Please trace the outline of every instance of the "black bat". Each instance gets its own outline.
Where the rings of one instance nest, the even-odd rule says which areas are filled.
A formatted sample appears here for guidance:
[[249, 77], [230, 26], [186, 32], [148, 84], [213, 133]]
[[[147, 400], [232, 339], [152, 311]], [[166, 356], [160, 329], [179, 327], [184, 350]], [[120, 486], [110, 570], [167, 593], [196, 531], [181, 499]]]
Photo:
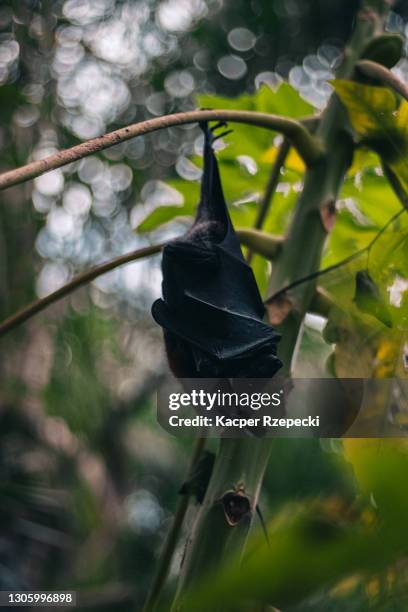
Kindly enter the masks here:
[[271, 378], [282, 365], [276, 354], [279, 335], [272, 327], [263, 322], [264, 306], [252, 270], [245, 261], [225, 203], [217, 161], [213, 150], [214, 134], [205, 122], [202, 126], [204, 134], [204, 166], [201, 187], [201, 195], [194, 224], [184, 236], [169, 243], [163, 250], [162, 270], [163, 274], [162, 291], [163, 299], [156, 300], [152, 307], [152, 314], [156, 322], [164, 328], [165, 341], [170, 367], [178, 378], [216, 378], [220, 377], [241, 378]]

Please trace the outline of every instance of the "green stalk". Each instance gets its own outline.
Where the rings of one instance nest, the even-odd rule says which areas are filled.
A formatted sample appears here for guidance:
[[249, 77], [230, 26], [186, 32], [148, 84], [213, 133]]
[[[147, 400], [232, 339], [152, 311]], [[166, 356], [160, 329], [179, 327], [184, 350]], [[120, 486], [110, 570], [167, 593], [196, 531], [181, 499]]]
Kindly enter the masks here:
[[[190, 498], [189, 494], [180, 495], [177, 505], [172, 524], [169, 530], [160, 555], [156, 574], [150, 589], [148, 596], [144, 605], [143, 612], [153, 612], [158, 602], [163, 590], [178, 541], [182, 530], [183, 522], [189, 506]], [[205, 446], [206, 438], [197, 438], [195, 442], [188, 470], [184, 481], [188, 481], [192, 476]]]
[[[212, 570], [229, 554], [243, 552], [272, 446], [272, 440], [249, 439], [225, 439], [221, 441], [213, 473], [206, 496], [187, 546], [187, 550], [181, 572], [178, 594], [173, 609], [178, 612], [185, 609], [183, 605], [183, 595], [203, 574]], [[298, 200], [288, 236], [274, 263], [268, 294], [272, 295], [288, 284], [319, 269], [322, 251], [327, 234], [321, 215], [322, 208], [334, 203], [352, 158], [353, 144], [350, 134], [347, 116], [335, 94], [322, 117], [317, 133], [324, 146], [325, 154], [306, 170], [304, 188]], [[367, 42], [380, 31], [390, 3], [385, 0], [366, 0], [357, 18], [355, 30], [337, 77], [348, 79], [352, 77], [356, 63]], [[284, 374], [290, 373], [292, 361], [303, 320], [315, 293], [315, 282], [310, 282], [297, 287], [291, 296], [293, 308], [280, 327], [282, 335], [279, 354], [284, 364]], [[239, 486], [250, 503], [250, 511], [234, 526], [228, 525], [221, 500], [230, 489]]]
[[[271, 204], [281, 177], [281, 171], [284, 166], [285, 162], [290, 151], [290, 142], [285, 138], [279, 148], [276, 159], [272, 167], [271, 171], [260, 206], [258, 214], [255, 222], [254, 229], [258, 230], [262, 229], [265, 220], [270, 210]], [[250, 247], [247, 254], [247, 263], [250, 264], [253, 256], [253, 252]]]

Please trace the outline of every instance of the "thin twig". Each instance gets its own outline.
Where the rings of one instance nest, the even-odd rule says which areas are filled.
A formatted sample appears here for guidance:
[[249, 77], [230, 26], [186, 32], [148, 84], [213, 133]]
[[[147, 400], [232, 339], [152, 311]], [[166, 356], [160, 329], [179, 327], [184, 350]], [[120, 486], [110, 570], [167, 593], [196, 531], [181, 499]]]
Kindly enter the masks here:
[[356, 65], [357, 68], [361, 73], [370, 78], [378, 80], [390, 87], [408, 101], [408, 88], [391, 70], [376, 62], [369, 60], [361, 60]]
[[0, 324], [0, 337], [10, 331], [47, 307], [57, 301], [66, 296], [78, 288], [90, 282], [101, 275], [106, 273], [117, 267], [152, 255], [160, 252], [165, 244], [161, 243], [136, 250], [105, 263], [94, 267], [87, 271], [78, 275], [62, 287], [43, 298], [38, 299], [16, 312]]
[[290, 142], [285, 138], [279, 147], [275, 161], [273, 165], [265, 191], [254, 226], [255, 229], [262, 229], [264, 223], [269, 210], [280, 179], [282, 167], [284, 166], [287, 157], [290, 150]]
[[389, 166], [384, 163], [383, 162], [382, 166], [384, 174], [386, 177], [395, 194], [402, 204], [404, 208], [408, 210], [408, 195], [401, 183], [398, 177], [392, 170]]
[[374, 245], [391, 224], [400, 217], [404, 213], [408, 211], [404, 208], [403, 208], [391, 217], [387, 223], [382, 227], [373, 239], [368, 245], [337, 263], [320, 270], [314, 272], [304, 277], [300, 278], [284, 287], [265, 300], [265, 304], [269, 304], [277, 298], [294, 288], [309, 281], [313, 280], [319, 277], [346, 265], [359, 257], [363, 254], [370, 251]]
[[218, 120], [248, 124], [273, 130], [284, 134], [291, 142], [307, 165], [311, 165], [319, 159], [323, 152], [319, 142], [302, 123], [293, 119], [271, 114], [248, 111], [218, 110], [198, 110], [168, 115], [151, 119], [122, 128], [51, 155], [41, 160], [35, 161], [27, 165], [4, 173], [0, 175], [0, 190], [26, 181], [47, 172], [68, 164], [132, 138], [165, 128], [197, 122]]
[[[271, 206], [273, 198], [280, 180], [281, 170], [285, 162], [290, 149], [290, 143], [287, 138], [285, 138], [279, 148], [276, 159], [272, 167], [268, 181], [254, 226], [255, 229], [261, 229], [264, 223]], [[250, 264], [254, 252], [250, 249], [247, 254], [247, 263]]]
[[[168, 533], [161, 553], [157, 572], [144, 607], [144, 612], [153, 612], [161, 594], [166, 581], [184, 520], [189, 504], [190, 496], [187, 494], [180, 496], [174, 516], [171, 528]], [[197, 438], [193, 449], [191, 458], [185, 481], [190, 480], [205, 446], [206, 438]]]

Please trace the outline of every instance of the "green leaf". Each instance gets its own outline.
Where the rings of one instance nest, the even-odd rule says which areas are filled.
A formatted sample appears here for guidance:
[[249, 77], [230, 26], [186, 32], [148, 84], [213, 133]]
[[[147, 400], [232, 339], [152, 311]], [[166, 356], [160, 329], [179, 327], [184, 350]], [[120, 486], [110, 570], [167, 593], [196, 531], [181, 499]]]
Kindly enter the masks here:
[[340, 80], [334, 80], [332, 84], [336, 92], [347, 109], [353, 128], [359, 136], [366, 136], [371, 133], [381, 131], [390, 127], [393, 122], [393, 113], [398, 109], [398, 101], [396, 96], [387, 88], [363, 85], [356, 82]]
[[136, 232], [149, 232], [158, 228], [164, 224], [174, 220], [180, 217], [194, 217], [196, 206], [199, 200], [200, 186], [199, 182], [195, 181], [188, 181], [179, 179], [175, 179], [168, 182], [168, 185], [177, 190], [183, 197], [183, 201], [182, 205], [165, 205], [159, 206], [149, 213], [136, 228]]
[[372, 39], [367, 45], [364, 50], [361, 57], [378, 63], [388, 68], [391, 68], [401, 60], [404, 49], [404, 39], [400, 35], [392, 33], [386, 33]]
[[392, 327], [392, 323], [390, 313], [380, 292], [378, 287], [367, 270], [359, 270], [356, 275], [356, 289], [354, 299], [355, 303], [361, 311], [374, 317], [388, 327]]
[[[337, 219], [333, 230], [329, 236], [322, 263], [323, 268], [336, 263], [368, 245], [382, 227], [388, 222], [391, 217], [401, 210], [401, 204], [385, 178], [378, 173], [378, 169], [374, 167], [359, 173], [358, 178], [348, 178], [344, 183], [337, 206]], [[399, 221], [400, 227], [408, 230], [408, 217], [402, 216]], [[383, 238], [379, 244], [384, 245]]]
[[387, 88], [370, 86], [348, 81], [337, 80], [332, 83], [336, 92], [347, 109], [353, 129], [361, 142], [378, 153], [385, 164], [389, 165], [399, 179], [404, 190], [408, 192], [408, 166], [406, 159], [408, 152], [408, 100], [399, 101], [398, 97]]
[[[254, 224], [257, 213], [259, 200], [267, 182], [270, 168], [267, 164], [260, 167], [258, 173], [252, 176], [243, 171], [238, 162], [220, 158], [219, 165], [225, 198], [229, 207], [232, 220], [236, 227], [248, 227]], [[175, 179], [167, 183], [182, 194], [184, 201], [181, 206], [160, 206], [155, 209], [137, 226], [136, 231], [141, 232], [153, 231], [165, 223], [176, 220], [180, 217], [194, 217], [199, 198], [200, 186], [198, 182]], [[274, 211], [273, 219], [267, 221], [265, 229], [273, 233], [282, 233], [286, 227], [296, 194], [288, 180], [288, 192], [275, 194], [273, 203]]]
[[359, 228], [365, 229], [370, 226], [379, 229], [386, 224], [389, 219], [400, 210], [401, 206], [400, 202], [394, 193], [386, 179], [378, 173], [377, 168], [374, 169], [362, 172], [357, 181], [347, 180], [343, 187], [341, 194], [341, 199], [352, 199], [356, 206], [356, 210], [360, 212], [362, 217], [366, 218], [368, 222], [367, 225], [358, 220], [359, 215], [353, 214]]
[[184, 205], [183, 207], [175, 206], [162, 206], [156, 209], [151, 213], [137, 226], [136, 230], [141, 233], [153, 231], [164, 224], [176, 219], [181, 216], [192, 215], [195, 209], [188, 205]]
[[257, 90], [255, 94], [246, 94], [233, 98], [204, 94], [198, 95], [196, 99], [199, 107], [206, 108], [216, 108], [248, 110], [288, 116], [289, 117], [298, 118], [312, 113], [315, 109], [299, 95], [298, 91], [286, 82], [282, 82], [278, 89], [274, 91], [265, 84]]
[[[284, 81], [276, 91], [264, 85], [254, 94], [247, 94], [234, 98], [228, 98], [210, 95], [201, 95], [197, 97], [197, 105], [204, 108], [254, 111], [286, 116], [297, 119], [313, 113], [314, 109], [311, 105], [301, 98], [298, 92]], [[273, 139], [273, 133], [269, 130], [242, 124], [232, 124], [233, 131], [225, 140], [229, 145], [220, 153], [220, 159], [227, 158], [234, 161], [239, 155], [248, 155], [253, 158], [259, 163], [262, 153], [271, 146]]]
[[[319, 283], [336, 305], [330, 312], [327, 325], [323, 335], [327, 342], [335, 344], [334, 369], [338, 377], [380, 378], [396, 376], [406, 377], [404, 362], [403, 344], [408, 338], [408, 259], [406, 255], [408, 243], [408, 215], [403, 215], [374, 244], [369, 253], [365, 252], [356, 260], [321, 277]], [[363, 266], [368, 266], [371, 282], [367, 282], [368, 288], [359, 286], [356, 301], [356, 276]], [[379, 324], [379, 320], [386, 324], [392, 325], [392, 329]]]

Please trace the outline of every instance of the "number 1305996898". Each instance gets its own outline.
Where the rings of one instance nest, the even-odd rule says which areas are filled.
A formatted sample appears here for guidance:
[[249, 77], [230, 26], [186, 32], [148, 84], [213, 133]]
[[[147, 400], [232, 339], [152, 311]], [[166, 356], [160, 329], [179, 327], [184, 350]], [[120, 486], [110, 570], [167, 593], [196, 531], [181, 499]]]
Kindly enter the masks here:
[[31, 607], [38, 606], [61, 607], [70, 606], [74, 607], [76, 604], [76, 593], [72, 591], [0, 591], [0, 607], [7, 606], [14, 606], [18, 607], [23, 606]]

